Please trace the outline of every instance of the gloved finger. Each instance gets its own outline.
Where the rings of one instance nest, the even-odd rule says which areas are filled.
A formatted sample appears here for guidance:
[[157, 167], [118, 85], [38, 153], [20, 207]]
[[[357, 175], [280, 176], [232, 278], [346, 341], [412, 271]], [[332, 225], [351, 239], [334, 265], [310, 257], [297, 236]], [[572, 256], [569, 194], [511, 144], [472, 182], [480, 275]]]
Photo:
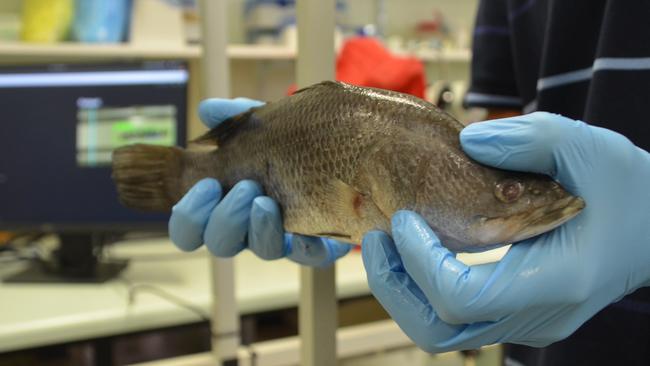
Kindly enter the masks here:
[[323, 241], [326, 247], [329, 254], [328, 259], [331, 263], [335, 262], [338, 259], [348, 254], [354, 247], [354, 245], [327, 238], [324, 238]]
[[450, 349], [476, 349], [483, 346], [496, 343], [512, 343], [535, 347], [543, 347], [567, 337], [583, 324], [589, 317], [585, 318], [577, 317], [573, 313], [564, 311], [562, 305], [552, 307], [535, 307], [529, 308], [524, 312], [513, 313], [498, 321], [490, 322], [478, 322], [467, 325], [457, 336], [440, 343], [440, 346]]
[[199, 106], [199, 114], [200, 118], [205, 125], [211, 128], [216, 126], [225, 120], [248, 110], [253, 107], [261, 106], [266, 103], [260, 101], [244, 98], [227, 99], [221, 98], [210, 98], [201, 102]]
[[545, 112], [537, 112], [531, 114], [471, 124], [461, 131], [460, 138], [464, 151], [473, 158], [482, 163], [504, 169], [533, 172], [550, 175], [563, 184], [570, 186], [577, 186], [575, 179], [580, 176], [580, 172], [575, 172], [568, 168], [568, 162], [580, 161], [585, 155], [584, 148], [591, 145], [591, 135], [588, 124]]
[[453, 351], [477, 349], [489, 345], [497, 343], [514, 343], [523, 344], [516, 342], [511, 342], [508, 337], [511, 333], [511, 328], [509, 322], [504, 321], [502, 322], [480, 322], [467, 325], [453, 337], [451, 337], [446, 340], [439, 342], [438, 347], [446, 351]]
[[[505, 255], [498, 262], [468, 267], [468, 273], [454, 283], [451, 279], [446, 285], [449, 290], [436, 296], [444, 296], [450, 307], [455, 305], [455, 321], [470, 323], [489, 321], [494, 322], [523, 312], [530, 313], [530, 303], [545, 309], [557, 309], [564, 305], [583, 304], [588, 292], [586, 285], [581, 288], [560, 287], [556, 285], [566, 282], [569, 277], [573, 283], [586, 283], [580, 278], [590, 278], [584, 267], [575, 265], [576, 257], [580, 256], [576, 250], [580, 250], [567, 239], [567, 233], [573, 230], [566, 227], [560, 227], [552, 231], [517, 243], [510, 247]], [[435, 276], [441, 276], [436, 272]], [[549, 319], [550, 322], [557, 319]]]
[[407, 271], [423, 291], [442, 320], [452, 324], [464, 324], [497, 320], [517, 309], [520, 304], [515, 296], [512, 301], [507, 301], [507, 288], [513, 281], [512, 274], [517, 271], [498, 270], [502, 262], [469, 266], [456, 259], [452, 252], [443, 246], [435, 234], [422, 217], [411, 211], [399, 211], [394, 215], [392, 223], [395, 244]]
[[315, 267], [326, 267], [332, 264], [339, 258], [348, 253], [352, 246], [348, 244], [341, 243], [331, 239], [293, 234], [286, 234], [285, 239], [287, 251], [287, 258], [297, 263]]
[[196, 249], [203, 244], [203, 233], [211, 213], [221, 198], [222, 190], [220, 185], [215, 179], [207, 178], [200, 181], [192, 187], [184, 197], [172, 208], [172, 212], [169, 223], [169, 234], [172, 241], [179, 249], [186, 251], [191, 251]]
[[393, 242], [384, 232], [374, 231], [365, 235], [362, 245], [362, 258], [367, 273], [368, 283], [373, 294], [404, 332], [420, 347], [429, 352], [436, 353], [451, 350], [447, 344], [455, 344], [449, 340], [455, 340], [466, 326], [448, 324], [441, 320], [429, 303], [427, 298], [405, 269]]
[[284, 232], [280, 210], [276, 202], [268, 196], [258, 196], [253, 201], [252, 208], [250, 214], [250, 225], [248, 237], [248, 247], [260, 258], [268, 260], [277, 259], [285, 256], [288, 250], [287, 246], [284, 239]]
[[[563, 277], [577, 278], [580, 268], [570, 264], [572, 256], [566, 253], [571, 248], [552, 244], [561, 240], [550, 237], [562, 235], [563, 228], [513, 245], [499, 262], [472, 266], [468, 266], [456, 259], [440, 242], [424, 220], [414, 212], [400, 211], [394, 216], [392, 224], [395, 243], [407, 271], [423, 291], [443, 321], [453, 324], [468, 324], [482, 322], [495, 322], [521, 312], [530, 303], [552, 307], [568, 302], [577, 303], [584, 302], [581, 296], [582, 291], [559, 291], [553, 284], [562, 283]], [[576, 274], [568, 274], [566, 268], [568, 264]]]
[[464, 318], [468, 316], [464, 304], [473, 299], [467, 295], [473, 293], [469, 288], [471, 284], [471, 268], [456, 259], [448, 249], [442, 246], [440, 241], [425, 221], [416, 213], [409, 211], [399, 211], [392, 217], [392, 230], [396, 249], [401, 257], [407, 272], [422, 290], [438, 314], [447, 322], [455, 324], [466, 323], [468, 319]]
[[249, 226], [250, 214], [253, 200], [262, 193], [260, 186], [255, 182], [248, 180], [244, 180], [236, 184], [232, 189], [214, 209], [211, 214], [204, 235], [204, 241], [209, 250], [216, 256], [223, 257], [227, 257], [234, 256], [246, 247], [246, 238]]

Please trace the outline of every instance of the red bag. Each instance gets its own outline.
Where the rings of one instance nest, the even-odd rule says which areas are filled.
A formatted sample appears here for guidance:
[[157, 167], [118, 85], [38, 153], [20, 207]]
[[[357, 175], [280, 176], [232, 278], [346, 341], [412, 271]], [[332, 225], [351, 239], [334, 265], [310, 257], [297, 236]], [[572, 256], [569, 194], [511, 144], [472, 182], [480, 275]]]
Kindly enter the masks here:
[[[391, 54], [377, 39], [366, 37], [350, 38], [345, 42], [337, 58], [336, 67], [336, 80], [360, 86], [380, 88], [410, 94], [420, 98], [425, 98], [426, 78], [423, 64], [419, 59], [412, 57], [403, 57]], [[289, 89], [289, 94], [295, 93], [295, 85]]]
[[426, 79], [423, 63], [418, 59], [413, 57], [402, 57], [391, 54], [380, 42], [373, 38], [362, 37], [350, 39], [345, 43], [337, 59], [336, 72], [337, 80], [356, 85], [386, 89], [411, 94], [421, 98], [425, 97]]

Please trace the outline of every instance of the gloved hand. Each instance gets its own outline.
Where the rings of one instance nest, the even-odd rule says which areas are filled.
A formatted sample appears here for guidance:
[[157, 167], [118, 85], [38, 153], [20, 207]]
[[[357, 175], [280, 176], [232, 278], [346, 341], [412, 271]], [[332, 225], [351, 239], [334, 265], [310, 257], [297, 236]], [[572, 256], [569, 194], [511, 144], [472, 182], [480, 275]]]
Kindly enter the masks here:
[[514, 343], [532, 346], [544, 346], [567, 337], [602, 308], [641, 287], [650, 285], [650, 155], [619, 134], [549, 113], [535, 113], [529, 115], [473, 124], [463, 130], [460, 137], [464, 150], [477, 161], [500, 168], [549, 174], [572, 193], [585, 199], [586, 207], [578, 216], [552, 231], [513, 245], [499, 262], [472, 266], [465, 265], [445, 248], [420, 216], [408, 211], [398, 212], [392, 219], [393, 240], [381, 231], [367, 234], [362, 245], [363, 258], [372, 292], [410, 338], [428, 352], [439, 352], [475, 348], [495, 343]]
[[[338, 242], [334, 240], [288, 234], [284, 232], [279, 207], [270, 197], [264, 196], [261, 187], [253, 181], [242, 181], [236, 184], [222, 200], [222, 190], [219, 182], [214, 179], [204, 179], [199, 182], [174, 206], [169, 224], [170, 239], [181, 249], [188, 251], [198, 249], [204, 242], [214, 256], [225, 257], [233, 256], [246, 248], [250, 249], [262, 259], [274, 259], [286, 257], [298, 263], [313, 266], [328, 266], [351, 249], [351, 245]], [[200, 103], [199, 112], [201, 119], [207, 126], [212, 128], [226, 119], [264, 103], [244, 98], [236, 99], [209, 99]]]

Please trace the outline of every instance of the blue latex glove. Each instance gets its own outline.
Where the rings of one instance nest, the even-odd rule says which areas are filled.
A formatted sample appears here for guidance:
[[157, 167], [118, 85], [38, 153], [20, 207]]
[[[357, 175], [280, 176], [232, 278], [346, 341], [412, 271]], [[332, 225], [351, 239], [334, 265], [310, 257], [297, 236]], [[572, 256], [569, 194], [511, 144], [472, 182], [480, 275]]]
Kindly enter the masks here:
[[372, 292], [404, 331], [420, 347], [430, 352], [470, 349], [496, 343], [514, 343], [532, 346], [544, 346], [567, 337], [602, 308], [641, 287], [650, 285], [650, 155], [616, 133], [548, 113], [535, 113], [529, 115], [474, 124], [461, 131], [461, 142], [465, 151], [480, 162], [500, 168], [549, 174], [571, 192], [584, 198], [587, 206], [578, 216], [555, 230], [512, 246], [499, 262], [467, 267], [444, 247], [422, 218], [412, 212], [401, 211], [392, 218], [393, 240], [382, 232], [367, 233], [362, 246], [363, 258]]
[[[284, 232], [279, 207], [270, 197], [264, 196], [261, 187], [253, 181], [241, 181], [222, 199], [222, 188], [216, 179], [204, 179], [199, 182], [174, 206], [169, 225], [170, 238], [180, 249], [188, 251], [195, 250], [204, 243], [213, 255], [221, 257], [232, 257], [247, 247], [260, 257], [268, 260], [286, 257], [298, 263], [313, 266], [328, 266], [351, 249], [351, 245], [340, 243], [334, 240], [288, 234]], [[212, 128], [226, 119], [264, 103], [244, 98], [236, 99], [209, 99], [200, 103], [199, 114], [202, 120], [207, 126]]]

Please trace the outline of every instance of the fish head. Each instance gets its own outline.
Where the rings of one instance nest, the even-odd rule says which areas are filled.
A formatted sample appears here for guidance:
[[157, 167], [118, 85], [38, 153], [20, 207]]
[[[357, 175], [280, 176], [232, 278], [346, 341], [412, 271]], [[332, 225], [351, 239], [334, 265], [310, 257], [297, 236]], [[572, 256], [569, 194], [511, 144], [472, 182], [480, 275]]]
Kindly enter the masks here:
[[479, 198], [466, 231], [468, 238], [474, 245], [475, 250], [468, 251], [485, 250], [491, 247], [521, 241], [554, 229], [577, 215], [585, 206], [585, 202], [581, 198], [572, 195], [549, 177], [537, 175], [509, 175], [492, 180], [488, 191]]

